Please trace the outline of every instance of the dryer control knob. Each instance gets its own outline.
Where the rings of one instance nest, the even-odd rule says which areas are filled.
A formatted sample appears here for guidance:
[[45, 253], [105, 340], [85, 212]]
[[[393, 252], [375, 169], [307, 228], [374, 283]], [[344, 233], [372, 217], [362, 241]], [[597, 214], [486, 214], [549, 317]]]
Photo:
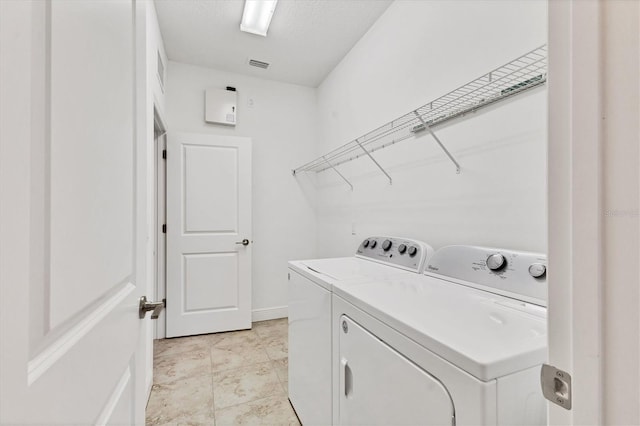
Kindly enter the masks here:
[[398, 247], [398, 251], [400, 254], [404, 254], [406, 252], [407, 248], [408, 247], [404, 244], [400, 244]]
[[418, 251], [417, 247], [413, 246], [410, 246], [408, 250], [408, 254], [412, 257], [416, 255]]
[[365, 240], [363, 243], [363, 247], [366, 248], [369, 246], [370, 242], [369, 240]]
[[382, 247], [384, 251], [386, 251], [390, 250], [391, 246], [392, 246], [392, 242], [389, 240], [385, 240], [383, 243]]
[[377, 243], [377, 241], [375, 240], [371, 240], [369, 248], [370, 247], [372, 249], [374, 249], [376, 247]]
[[489, 269], [493, 271], [497, 271], [505, 267], [507, 262], [506, 261], [505, 257], [501, 254], [497, 253], [499, 254], [493, 254], [488, 257], [486, 261], [486, 263]]
[[538, 263], [533, 263], [535, 264], [531, 264], [529, 268], [529, 272], [532, 277], [537, 278], [543, 277], [546, 273], [546, 267], [544, 264]]

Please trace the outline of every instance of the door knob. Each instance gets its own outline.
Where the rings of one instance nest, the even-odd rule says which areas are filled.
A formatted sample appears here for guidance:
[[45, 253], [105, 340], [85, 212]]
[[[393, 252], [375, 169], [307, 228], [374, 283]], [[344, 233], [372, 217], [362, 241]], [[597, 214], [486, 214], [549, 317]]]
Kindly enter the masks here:
[[234, 243], [238, 245], [241, 244], [244, 246], [248, 246], [250, 242], [249, 241], [248, 239], [243, 239], [242, 241]]
[[139, 300], [139, 318], [143, 319], [148, 311], [153, 311], [150, 319], [157, 319], [160, 313], [164, 307], [164, 301], [156, 302], [148, 302], [146, 296], [142, 296]]

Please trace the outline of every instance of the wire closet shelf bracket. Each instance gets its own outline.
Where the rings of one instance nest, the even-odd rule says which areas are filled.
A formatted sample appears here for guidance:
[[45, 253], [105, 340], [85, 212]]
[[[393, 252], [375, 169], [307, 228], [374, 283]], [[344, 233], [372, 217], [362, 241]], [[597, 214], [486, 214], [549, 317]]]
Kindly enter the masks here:
[[460, 173], [460, 165], [432, 130], [445, 122], [465, 115], [538, 86], [545, 84], [547, 77], [547, 45], [541, 46], [410, 112], [293, 170], [294, 177], [301, 172], [320, 172], [331, 169], [335, 171], [353, 190], [353, 186], [345, 176], [336, 167], [367, 155], [392, 184], [392, 179], [385, 169], [377, 162], [372, 153], [378, 150], [413, 137], [422, 132], [427, 131], [456, 167], [456, 172]]

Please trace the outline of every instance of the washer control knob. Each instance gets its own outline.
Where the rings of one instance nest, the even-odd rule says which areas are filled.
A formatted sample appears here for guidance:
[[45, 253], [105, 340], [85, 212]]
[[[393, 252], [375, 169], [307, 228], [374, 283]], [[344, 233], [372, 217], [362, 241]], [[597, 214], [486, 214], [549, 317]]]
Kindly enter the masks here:
[[366, 248], [369, 246], [370, 242], [368, 239], [363, 242], [363, 247]]
[[535, 278], [539, 278], [543, 277], [546, 273], [546, 267], [544, 264], [540, 263], [534, 263], [530, 265], [529, 270], [530, 275]]
[[374, 249], [376, 247], [377, 243], [377, 241], [375, 240], [371, 240], [369, 248], [370, 247], [372, 249]]
[[410, 246], [408, 250], [408, 254], [412, 257], [416, 255], [418, 251], [417, 247], [413, 246]]
[[493, 271], [497, 271], [505, 267], [507, 262], [506, 261], [505, 257], [501, 254], [497, 253], [498, 254], [493, 254], [491, 255], [487, 258], [486, 263], [489, 269]]
[[398, 251], [400, 254], [404, 254], [406, 252], [407, 248], [408, 247], [404, 244], [400, 244], [398, 247]]
[[383, 250], [386, 251], [390, 250], [391, 246], [392, 246], [392, 242], [389, 240], [385, 240], [382, 245]]

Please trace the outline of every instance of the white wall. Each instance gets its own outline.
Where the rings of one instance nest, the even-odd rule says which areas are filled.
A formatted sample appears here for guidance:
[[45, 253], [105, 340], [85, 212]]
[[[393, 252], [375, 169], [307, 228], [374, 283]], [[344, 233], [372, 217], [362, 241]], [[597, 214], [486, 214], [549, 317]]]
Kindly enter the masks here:
[[[167, 123], [170, 131], [220, 134], [251, 137], [253, 142], [252, 198], [253, 250], [253, 300], [254, 320], [282, 317], [287, 315], [287, 260], [315, 257], [316, 233], [313, 191], [307, 191], [291, 176], [291, 170], [316, 151], [315, 89], [261, 79], [169, 61], [166, 86], [166, 101]], [[231, 85], [237, 89], [238, 97], [237, 126], [233, 127], [204, 123], [204, 92], [206, 88], [224, 88]], [[248, 106], [248, 99], [253, 99], [253, 107]]]
[[[437, 129], [437, 134], [462, 165], [462, 174], [456, 175], [454, 166], [428, 136], [406, 141], [373, 154], [394, 178], [392, 187], [368, 159], [362, 158], [339, 167], [355, 186], [353, 193], [331, 170], [318, 174], [318, 249], [321, 256], [350, 255], [363, 237], [374, 234], [389, 234], [420, 238], [436, 247], [458, 243], [486, 245], [546, 252], [546, 89], [539, 88]], [[329, 151], [541, 45], [546, 43], [546, 1], [395, 1], [318, 88], [318, 109], [321, 152]]]

